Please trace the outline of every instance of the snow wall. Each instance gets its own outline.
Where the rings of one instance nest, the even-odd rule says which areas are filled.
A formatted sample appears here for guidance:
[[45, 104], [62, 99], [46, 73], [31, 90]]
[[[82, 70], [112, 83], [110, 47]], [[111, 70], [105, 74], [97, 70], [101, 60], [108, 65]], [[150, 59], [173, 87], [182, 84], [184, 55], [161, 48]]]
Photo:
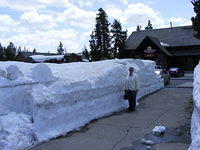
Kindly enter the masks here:
[[[1, 75], [0, 80], [0, 105], [4, 107], [7, 110], [18, 113], [24, 113], [33, 123], [34, 132], [37, 138], [37, 142], [45, 141], [58, 136], [65, 134], [70, 131], [74, 130], [90, 122], [91, 120], [96, 119], [127, 108], [128, 104], [127, 101], [123, 100], [124, 88], [125, 79], [128, 73], [128, 68], [132, 66], [136, 69], [141, 85], [137, 96], [137, 100], [148, 94], [149, 94], [158, 90], [164, 86], [160, 76], [154, 73], [155, 63], [151, 61], [137, 60], [129, 60], [131, 59], [122, 60], [114, 59], [116, 60], [111, 60], [89, 63], [50, 64], [34, 64], [15, 62], [0, 62], [0, 71]], [[19, 68], [18, 75], [11, 79], [5, 73], [9, 65], [14, 65]]]
[[189, 148], [189, 150], [196, 150], [200, 149], [200, 64], [198, 64], [194, 71], [194, 75], [193, 92], [193, 96], [194, 108], [191, 121], [191, 134], [192, 142]]

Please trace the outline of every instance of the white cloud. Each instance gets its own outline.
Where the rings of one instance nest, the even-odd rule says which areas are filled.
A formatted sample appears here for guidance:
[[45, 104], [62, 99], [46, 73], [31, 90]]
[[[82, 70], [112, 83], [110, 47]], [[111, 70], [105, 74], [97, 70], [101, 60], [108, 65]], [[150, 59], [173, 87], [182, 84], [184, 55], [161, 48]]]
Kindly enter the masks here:
[[91, 8], [93, 6], [94, 2], [93, 0], [79, 0], [78, 3], [80, 7], [90, 7]]
[[70, 4], [69, 0], [1, 0], [0, 2], [0, 6], [3, 7], [8, 7], [8, 8], [22, 11], [31, 10], [36, 10], [42, 8], [46, 8], [47, 6], [60, 7], [67, 7], [71, 6], [71, 2]]
[[92, 11], [87, 11], [83, 9], [81, 9], [75, 6], [73, 6], [67, 9], [57, 17], [57, 21], [60, 22], [68, 24], [68, 23], [74, 26], [80, 27], [82, 28], [89, 29], [94, 26], [95, 20], [95, 15], [96, 13]]
[[130, 0], [119, 0], [122, 4], [127, 5], [128, 5], [129, 1]]
[[33, 33], [21, 33], [17, 35], [13, 36], [9, 38], [4, 39], [0, 39], [0, 42], [1, 40], [3, 44], [7, 44], [10, 41], [14, 42], [16, 45], [25, 46], [31, 48], [35, 48], [40, 50], [41, 51], [45, 52], [52, 51], [56, 51], [56, 49], [59, 43], [59, 41], [62, 41], [64, 45], [65, 45], [70, 48], [71, 52], [74, 51], [78, 50], [79, 46], [79, 43], [77, 43], [78, 33], [73, 29], [61, 29], [63, 30], [58, 30], [36, 31]]
[[172, 22], [172, 26], [174, 27], [179, 26], [185, 26], [192, 25], [192, 23], [190, 19], [188, 19], [181, 17], [173, 17], [171, 18], [167, 20], [166, 20], [165, 24], [163, 24], [157, 27], [160, 28], [169, 28], [170, 26], [170, 22]]
[[12, 16], [6, 15], [0, 15], [0, 32], [9, 32], [12, 28], [16, 27], [19, 23], [20, 22], [17, 22], [10, 17]]
[[0, 15], [0, 26], [6, 26], [11, 27], [12, 26], [16, 26], [18, 23], [14, 21], [11, 17], [12, 16], [6, 15]]
[[128, 24], [133, 24], [134, 26], [139, 25], [145, 26], [147, 25], [147, 21], [150, 20], [151, 20], [152, 24], [157, 26], [158, 25], [163, 24], [164, 22], [163, 18], [161, 17], [159, 13], [154, 11], [153, 9], [146, 5], [141, 3], [136, 3], [138, 4], [133, 4], [127, 5], [129, 6], [125, 9], [124, 14], [125, 18], [125, 22], [123, 23]]
[[114, 19], [120, 20], [120, 21], [124, 23], [125, 19], [124, 12], [123, 10], [117, 7], [115, 6], [117, 5], [109, 4], [111, 5], [106, 5], [106, 10], [105, 10], [108, 16]]
[[30, 11], [32, 12], [25, 12], [25, 13], [21, 15], [21, 19], [23, 23], [27, 23], [28, 25], [33, 27], [33, 26], [37, 28], [44, 28], [48, 29], [52, 28], [56, 26], [56, 22], [55, 24], [53, 17], [50, 15], [43, 14], [39, 14], [39, 13], [35, 11]]
[[135, 3], [137, 4], [131, 4], [127, 5], [127, 7], [123, 10], [115, 5], [107, 5], [106, 7], [106, 11], [109, 15], [111, 17], [119, 20], [123, 23], [122, 24], [129, 28], [136, 28], [137, 25], [140, 25], [144, 27], [147, 26], [148, 20], [152, 20], [151, 21], [153, 25], [154, 26], [158, 26], [165, 23], [164, 19], [160, 16], [160, 13], [155, 11], [150, 7], [144, 4], [140, 3]]
[[192, 23], [191, 20], [185, 19], [187, 18], [177, 17], [176, 18], [175, 17], [171, 18], [167, 21], [172, 22], [172, 24], [180, 26], [189, 25], [193, 24]]

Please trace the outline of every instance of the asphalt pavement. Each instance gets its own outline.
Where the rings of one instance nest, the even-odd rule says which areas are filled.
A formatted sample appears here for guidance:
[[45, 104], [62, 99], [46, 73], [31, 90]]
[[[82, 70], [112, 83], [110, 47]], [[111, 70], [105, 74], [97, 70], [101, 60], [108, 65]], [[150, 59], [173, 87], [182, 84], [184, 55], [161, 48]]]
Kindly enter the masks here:
[[[79, 131], [69, 133], [68, 135], [37, 146], [37, 147], [30, 149], [33, 150], [144, 150], [148, 147], [139, 145], [140, 140], [144, 138], [151, 137], [151, 132], [154, 127], [158, 125], [162, 125], [166, 127], [169, 131], [182, 131], [183, 138], [179, 136], [179, 141], [171, 135], [169, 135], [173, 133], [169, 132], [168, 136], [174, 139], [164, 141], [164, 139], [161, 143], [154, 141], [156, 144], [150, 146], [149, 148], [153, 150], [187, 150], [190, 143], [190, 138], [188, 139], [190, 123], [191, 112], [192, 106], [192, 90], [193, 74], [187, 74], [182, 78], [174, 78], [171, 80], [171, 84], [160, 90], [152, 94], [147, 96], [140, 100], [140, 104], [137, 108], [136, 112], [129, 113], [125, 111], [120, 112], [104, 118], [94, 121], [88, 125], [84, 127]], [[191, 85], [188, 87], [177, 87], [184, 84]]]

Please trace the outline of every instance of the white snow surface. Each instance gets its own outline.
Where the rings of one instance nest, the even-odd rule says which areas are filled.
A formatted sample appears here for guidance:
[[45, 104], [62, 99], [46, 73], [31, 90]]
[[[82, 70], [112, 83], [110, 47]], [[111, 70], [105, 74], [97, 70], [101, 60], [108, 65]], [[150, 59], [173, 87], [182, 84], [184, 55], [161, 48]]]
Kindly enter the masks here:
[[34, 137], [35, 139], [33, 124], [31, 123], [30, 116], [29, 116], [22, 114], [17, 114], [14, 112], [13, 112], [6, 115], [0, 116], [0, 149], [3, 150], [17, 150], [26, 148], [29, 146], [34, 144], [35, 140]]
[[32, 79], [37, 82], [41, 83], [44, 82], [42, 83], [46, 82], [49, 82], [54, 80], [54, 77], [51, 70], [48, 66], [49, 65], [43, 64], [39, 64], [35, 67], [34, 68], [32, 72]]
[[30, 56], [34, 61], [39, 62], [44, 62], [48, 60], [59, 60], [64, 59], [64, 55], [54, 55], [50, 56], [40, 55], [34, 55]]
[[164, 133], [166, 129], [165, 126], [155, 126], [153, 130], [152, 129], [152, 133], [156, 135], [163, 134]]
[[[9, 110], [8, 114], [1, 114], [4, 116], [8, 116], [15, 111], [16, 115], [23, 113], [27, 116], [30, 115], [33, 121], [33, 127], [37, 138], [37, 142], [47, 141], [48, 140], [67, 133], [70, 131], [77, 129], [93, 120], [127, 108], [128, 102], [123, 99], [125, 79], [128, 73], [128, 68], [134, 66], [139, 77], [141, 87], [140, 88], [137, 95], [137, 100], [148, 94], [149, 94], [158, 90], [164, 86], [160, 76], [154, 73], [155, 69], [155, 63], [151, 61], [127, 59], [121, 60], [116, 59], [114, 60], [110, 60], [95, 62], [85, 62], [61, 64], [34, 64], [18, 62], [0, 62], [0, 70], [4, 70], [11, 65], [17, 66], [23, 75], [15, 80], [10, 80], [0, 76], [0, 106], [3, 106]], [[27, 139], [22, 141], [27, 142], [21, 145], [32, 145]], [[20, 150], [20, 146], [16, 146]], [[32, 131], [31, 126], [30, 129]]]
[[161, 45], [165, 47], [169, 47], [171, 45], [161, 42], [160, 43]]
[[193, 94], [194, 108], [191, 121], [191, 134], [192, 142], [189, 148], [189, 150], [196, 150], [200, 149], [200, 62], [195, 69], [194, 72], [194, 77], [193, 90]]
[[142, 139], [141, 142], [142, 144], [149, 145], [154, 145], [154, 142], [150, 140]]

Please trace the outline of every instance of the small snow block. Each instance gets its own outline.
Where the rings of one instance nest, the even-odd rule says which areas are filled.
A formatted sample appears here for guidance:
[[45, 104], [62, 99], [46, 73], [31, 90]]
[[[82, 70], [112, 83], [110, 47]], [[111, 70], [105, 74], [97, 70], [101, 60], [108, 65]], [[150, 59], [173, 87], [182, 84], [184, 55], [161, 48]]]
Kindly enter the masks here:
[[146, 146], [146, 148], [147, 150], [151, 150], [151, 146]]
[[41, 63], [42, 64], [38, 64], [34, 69], [33, 67], [32, 75], [32, 79], [36, 81], [37, 82], [42, 83], [52, 81], [55, 79], [53, 75], [51, 70], [48, 65]]
[[7, 79], [11, 80], [15, 80], [18, 79], [18, 78], [23, 76], [22, 72], [20, 71], [18, 67], [14, 65], [11, 65], [6, 68], [7, 72]]
[[166, 128], [163, 126], [155, 126], [153, 130], [152, 131], [152, 132], [154, 135], [159, 136], [165, 133]]
[[150, 140], [148, 140], [142, 139], [141, 142], [142, 144], [147, 145], [154, 145], [154, 142]]

